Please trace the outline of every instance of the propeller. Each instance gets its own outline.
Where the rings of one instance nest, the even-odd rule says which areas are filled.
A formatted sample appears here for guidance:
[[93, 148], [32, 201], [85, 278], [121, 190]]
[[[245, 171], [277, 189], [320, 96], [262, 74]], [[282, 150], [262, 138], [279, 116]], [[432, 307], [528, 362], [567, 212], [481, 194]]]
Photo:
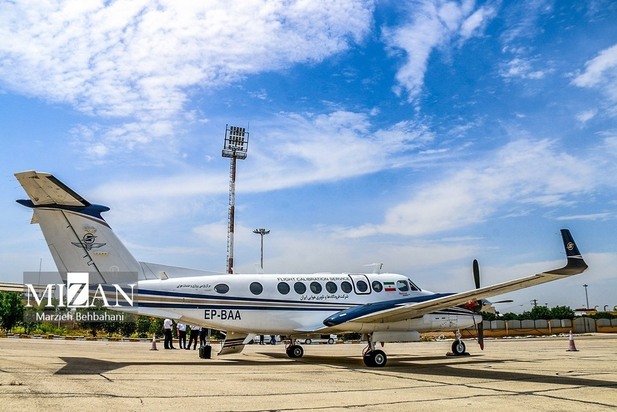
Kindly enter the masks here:
[[[480, 276], [479, 265], [477, 259], [473, 259], [473, 265], [472, 265], [474, 281], [476, 289], [480, 289]], [[478, 323], [480, 324], [476, 324], [478, 343], [482, 351], [484, 348], [483, 323], [483, 322]], [[477, 313], [481, 310], [483, 305], [479, 303], [476, 307], [474, 311]], [[475, 316], [474, 321], [475, 323]]]

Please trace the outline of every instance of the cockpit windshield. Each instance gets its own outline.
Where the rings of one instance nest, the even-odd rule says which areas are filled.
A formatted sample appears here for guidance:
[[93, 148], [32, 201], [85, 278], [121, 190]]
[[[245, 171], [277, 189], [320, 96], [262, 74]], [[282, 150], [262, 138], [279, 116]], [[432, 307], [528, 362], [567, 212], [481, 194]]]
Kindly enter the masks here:
[[416, 291], [421, 291], [421, 289], [413, 282], [409, 279], [408, 279], [411, 289], [411, 290]]

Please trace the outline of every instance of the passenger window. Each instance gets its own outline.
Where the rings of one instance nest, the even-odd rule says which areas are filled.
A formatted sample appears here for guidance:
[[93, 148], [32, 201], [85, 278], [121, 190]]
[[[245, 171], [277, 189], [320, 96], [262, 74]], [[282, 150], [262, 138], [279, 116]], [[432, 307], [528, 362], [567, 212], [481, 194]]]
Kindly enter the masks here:
[[320, 283], [316, 282], [311, 282], [310, 287], [310, 288], [313, 294], [318, 294], [322, 291], [322, 287]]
[[306, 286], [304, 283], [300, 282], [296, 282], [294, 285], [294, 289], [296, 293], [300, 294], [304, 294], [306, 291]]
[[398, 290], [404, 292], [409, 291], [409, 284], [404, 280], [398, 280], [397, 282], [397, 286]]
[[330, 281], [326, 283], [326, 290], [330, 293], [336, 293], [338, 288], [335, 282]]
[[279, 292], [280, 293], [284, 295], [288, 294], [290, 291], [290, 285], [284, 282], [280, 282], [277, 287], [277, 288]]
[[260, 283], [256, 282], [254, 282], [250, 284], [249, 288], [252, 293], [256, 295], [258, 295], [262, 293], [263, 291], [263, 287]]
[[381, 282], [377, 281], [373, 281], [372, 283], [372, 287], [375, 292], [380, 292], [383, 290], [383, 286]]
[[344, 293], [349, 293], [352, 291], [352, 287], [351, 283], [347, 281], [343, 281], [341, 284], [341, 289], [342, 289]]
[[368, 289], [368, 284], [362, 280], [360, 280], [356, 282], [356, 287], [358, 291], [358, 292], [362, 293], [367, 291]]
[[228, 292], [229, 290], [229, 286], [225, 284], [217, 284], [214, 288], [214, 289], [217, 293], [224, 294]]

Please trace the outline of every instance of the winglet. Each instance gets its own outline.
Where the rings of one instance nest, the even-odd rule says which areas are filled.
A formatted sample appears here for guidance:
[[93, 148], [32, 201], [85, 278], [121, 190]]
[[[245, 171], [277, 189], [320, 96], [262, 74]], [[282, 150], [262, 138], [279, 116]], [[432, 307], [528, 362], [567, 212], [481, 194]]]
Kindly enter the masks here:
[[589, 267], [584, 260], [572, 236], [568, 229], [560, 229], [567, 258], [567, 264], [563, 268], [547, 272], [546, 273], [570, 276], [581, 273]]

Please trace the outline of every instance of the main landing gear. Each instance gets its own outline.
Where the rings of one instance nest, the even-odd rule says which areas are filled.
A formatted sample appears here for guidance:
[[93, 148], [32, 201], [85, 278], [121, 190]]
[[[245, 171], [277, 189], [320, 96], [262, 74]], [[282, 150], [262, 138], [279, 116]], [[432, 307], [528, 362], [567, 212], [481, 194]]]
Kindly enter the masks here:
[[[387, 356], [384, 351], [375, 348], [375, 343], [371, 341], [371, 334], [368, 337], [368, 345], [363, 351], [363, 360], [366, 366], [371, 367], [384, 367], [387, 362]], [[286, 353], [289, 358], [301, 358], [304, 353], [303, 347], [295, 343], [295, 339], [292, 338], [290, 344], [286, 348]]]
[[470, 354], [466, 352], [466, 348], [465, 344], [461, 338], [460, 330], [459, 332], [458, 329], [455, 333], [455, 339], [451, 347], [452, 352], [448, 352], [446, 356], [459, 356], [468, 355]]
[[366, 366], [371, 367], [384, 367], [387, 362], [387, 355], [381, 350], [375, 349], [375, 343], [371, 341], [372, 336], [370, 334], [367, 339], [368, 343], [367, 347], [363, 351], [363, 360]]
[[288, 357], [293, 358], [300, 358], [303, 356], [304, 352], [303, 348], [295, 343], [295, 339], [292, 339], [290, 345], [286, 347], [286, 353]]

